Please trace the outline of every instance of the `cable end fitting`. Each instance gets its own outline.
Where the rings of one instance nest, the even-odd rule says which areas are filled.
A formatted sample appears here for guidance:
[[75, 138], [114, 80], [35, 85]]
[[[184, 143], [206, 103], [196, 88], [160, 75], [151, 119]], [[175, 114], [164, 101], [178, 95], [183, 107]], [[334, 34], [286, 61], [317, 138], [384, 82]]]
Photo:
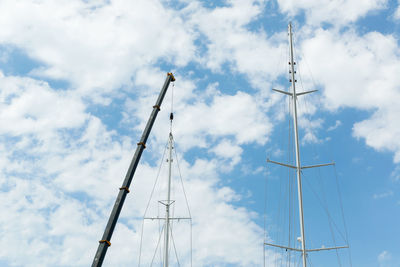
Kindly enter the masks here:
[[124, 190], [128, 193], [130, 193], [130, 192], [129, 188], [125, 186], [126, 187], [120, 187], [119, 190]]
[[109, 246], [111, 246], [111, 242], [107, 240], [100, 240], [99, 243], [105, 243]]
[[175, 80], [175, 79], [174, 75], [170, 72], [166, 74], [168, 75], [166, 76], [171, 76], [171, 81], [174, 82]]
[[146, 147], [146, 146], [144, 142], [140, 142], [136, 144], [139, 145], [143, 146], [144, 150]]

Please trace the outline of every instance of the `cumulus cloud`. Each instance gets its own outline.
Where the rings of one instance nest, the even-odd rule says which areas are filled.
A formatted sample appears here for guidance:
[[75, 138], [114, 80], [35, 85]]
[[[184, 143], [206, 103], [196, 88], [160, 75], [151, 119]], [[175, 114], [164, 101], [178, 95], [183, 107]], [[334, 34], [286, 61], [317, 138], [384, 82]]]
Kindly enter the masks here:
[[[0, 256], [11, 264], [30, 266], [42, 265], [47, 266], [76, 264], [82, 266], [90, 263], [116, 194], [136, 146], [133, 140], [107, 128], [100, 119], [87, 111], [89, 103], [74, 95], [72, 90], [55, 90], [46, 83], [34, 79], [2, 75], [0, 82], [2, 87], [3, 132], [0, 164], [2, 168], [0, 183], [2, 190], [1, 197], [8, 200], [2, 202], [9, 213], [0, 223], [8, 232], [1, 240], [11, 244]], [[199, 158], [193, 163], [186, 162], [182, 156], [181, 167], [184, 177], [191, 177], [185, 181], [194, 221], [193, 232], [195, 266], [230, 263], [245, 266], [257, 266], [261, 257], [258, 244], [263, 230], [251, 220], [257, 215], [244, 208], [236, 207], [233, 203], [241, 198], [234, 190], [226, 186], [220, 187], [220, 167], [229, 158], [234, 165], [240, 160], [241, 144], [252, 142], [267, 142], [268, 128], [256, 100], [248, 94], [240, 92], [234, 95], [225, 95], [216, 90], [210, 89], [196, 106], [199, 116], [209, 111], [206, 117], [214, 129], [204, 124], [199, 129], [214, 140], [216, 158], [207, 160]], [[140, 165], [133, 184], [135, 194], [129, 196], [112, 241], [114, 248], [109, 250], [105, 264], [116, 266], [125, 266], [137, 263], [138, 248], [131, 248], [139, 242], [141, 218], [157, 169], [153, 164], [143, 161]], [[231, 122], [226, 129], [221, 126], [222, 121], [212, 116], [216, 112]], [[186, 124], [177, 125], [177, 132], [187, 126], [195, 128], [197, 122], [187, 118]], [[176, 242], [185, 256], [183, 262], [187, 262], [188, 246], [182, 244], [178, 238]], [[19, 257], [21, 249], [29, 250], [33, 243], [37, 247], [23, 258]], [[192, 94], [189, 90], [181, 95], [177, 94], [177, 99], [192, 99]], [[250, 140], [239, 132], [241, 127], [250, 128]], [[132, 100], [142, 110], [150, 111], [144, 102]], [[165, 131], [156, 130], [154, 134], [165, 140]], [[244, 249], [250, 257], [237, 257]], [[183, 109], [188, 108], [188, 103], [178, 103]], [[22, 127], [28, 118], [31, 127]], [[156, 151], [159, 142], [155, 142], [152, 151]], [[37, 99], [44, 111], [34, 104]], [[40, 95], [41, 99], [32, 98], [33, 94]], [[192, 84], [183, 82], [189, 89]], [[147, 98], [156, 99], [151, 93]], [[239, 233], [233, 238], [231, 232]], [[9, 123], [13, 119], [17, 124]], [[18, 220], [22, 216], [27, 220]]]
[[53, 91], [46, 82], [38, 81], [30, 78], [10, 77], [6, 77], [0, 71], [0, 86], [2, 89], [0, 93], [0, 120], [1, 132], [4, 134], [19, 135], [32, 133], [45, 135], [57, 129], [65, 129], [78, 127], [82, 125], [86, 118], [84, 112], [85, 106], [79, 98], [75, 97], [73, 91]]
[[[211, 88], [203, 93], [191, 83], [185, 82], [186, 78], [182, 78], [184, 83], [174, 90], [174, 112], [175, 114], [173, 126], [174, 131], [177, 137], [180, 141], [180, 147], [185, 151], [194, 147], [204, 148], [208, 148], [222, 137], [227, 136], [233, 138], [233, 145], [241, 145], [255, 142], [261, 144], [267, 142], [272, 129], [272, 125], [265, 113], [264, 103], [255, 97], [242, 91], [238, 91], [233, 95], [224, 94], [213, 85], [213, 94], [209, 95]], [[138, 105], [133, 101], [128, 99], [126, 103], [127, 114], [134, 114], [141, 123], [135, 126], [136, 129], [143, 129], [149, 114], [149, 109], [153, 104], [156, 94], [148, 95], [146, 94], [138, 100], [142, 103]], [[160, 119], [159, 125], [155, 126], [154, 134], [159, 143], [164, 142], [165, 138], [165, 134], [169, 129], [169, 121], [164, 114], [159, 116], [165, 116]], [[170, 101], [170, 93], [166, 98], [166, 102]], [[169, 111], [170, 107], [164, 107]]]
[[394, 18], [396, 19], [400, 19], [400, 1], [398, 1], [398, 6], [394, 14]]
[[378, 255], [378, 259], [379, 265], [381, 267], [392, 266], [391, 261], [392, 257], [391, 253], [385, 250]]
[[228, 63], [233, 71], [244, 74], [248, 77], [249, 82], [256, 88], [265, 90], [270, 81], [280, 75], [282, 70], [275, 66], [284, 63], [280, 61], [282, 55], [285, 47], [284, 43], [286, 40], [285, 35], [276, 35], [268, 36], [261, 28], [257, 31], [252, 31], [248, 30], [248, 24], [257, 19], [265, 10], [265, 1], [261, 0], [246, 0], [244, 1], [228, 1], [227, 5], [210, 10], [206, 8], [198, 1], [192, 2], [184, 9], [189, 18], [189, 22], [193, 27], [199, 31], [204, 40], [201, 44], [206, 48], [205, 53], [200, 61], [204, 66], [214, 71], [221, 72], [224, 64]]
[[302, 51], [313, 72], [313, 76], [318, 86], [323, 86], [324, 104], [325, 108], [332, 111], [342, 108], [355, 108], [372, 112], [372, 116], [360, 122], [354, 122], [353, 135], [358, 138], [364, 138], [368, 145], [378, 150], [387, 150], [395, 153], [394, 161], [399, 163], [399, 143], [397, 142], [399, 133], [396, 123], [399, 112], [397, 103], [400, 98], [400, 89], [398, 85], [397, 67], [400, 61], [397, 42], [394, 36], [386, 35], [376, 32], [371, 32], [361, 36], [350, 30], [343, 33], [325, 30], [318, 30], [309, 38], [302, 43]]
[[390, 191], [385, 192], [378, 194], [377, 193], [373, 195], [373, 199], [380, 199], [390, 197], [394, 195], [393, 191], [390, 190]]
[[[176, 115], [173, 127], [183, 175], [193, 216], [194, 266], [221, 265], [260, 266], [262, 229], [254, 222], [258, 215], [235, 203], [244, 197], [223, 182], [222, 177], [241, 161], [244, 144], [267, 144], [274, 123], [265, 115], [281, 98], [269, 95], [268, 85], [283, 75], [278, 65], [286, 46], [286, 33], [270, 35], [261, 27], [251, 31], [248, 26], [263, 14], [266, 2], [257, 0], [227, 1], [225, 6], [207, 9], [201, 1], [191, 1], [176, 9], [161, 1], [57, 1], [32, 1], [18, 2], [7, 0], [0, 3], [0, 44], [6, 48], [0, 53], [0, 61], [9, 62], [7, 49], [15, 47], [36, 64], [26, 77], [0, 74], [0, 200], [2, 210], [8, 210], [0, 220], [0, 226], [7, 231], [0, 239], [3, 244], [9, 244], [0, 254], [0, 258], [10, 264], [29, 266], [89, 265], [91, 261], [108, 216], [141, 132], [163, 81], [165, 65], [180, 70], [192, 63], [214, 74], [227, 71], [244, 76], [252, 88], [223, 88], [217, 83], [210, 83], [205, 91], [195, 85], [208, 77], [194, 76], [192, 71], [178, 73], [174, 96], [174, 111]], [[399, 153], [397, 130], [392, 115], [400, 112], [389, 104], [398, 103], [397, 69], [399, 56], [395, 37], [373, 32], [360, 36], [351, 31], [339, 32], [320, 29], [305, 38], [301, 45], [321, 86], [329, 110], [351, 107], [374, 112], [373, 116], [355, 125], [354, 136], [365, 139], [369, 146]], [[128, 197], [106, 258], [106, 264], [113, 266], [130, 266], [137, 262], [138, 249], [134, 244], [140, 240], [141, 218], [157, 172], [156, 162], [162, 157], [154, 152], [163, 149], [169, 128], [169, 92], [132, 185], [132, 193]], [[289, 10], [285, 2], [279, 1], [280, 8], [289, 14], [298, 14], [299, 10], [307, 9], [308, 22], [335, 22], [339, 21], [338, 0], [323, 5], [301, 1], [294, 3], [295, 10]], [[385, 1], [365, 1], [355, 9], [353, 1], [347, 1], [342, 21], [353, 22], [370, 11], [384, 6]], [[106, 123], [107, 118], [93, 112], [99, 105], [118, 105], [114, 122], [121, 128], [115, 129]], [[323, 124], [322, 120], [311, 121], [303, 118], [300, 123], [310, 130], [303, 141], [314, 142], [318, 139], [315, 133]], [[55, 91], [45, 80], [62, 80], [67, 82], [66, 87]], [[199, 155], [188, 160], [185, 153], [200, 149]], [[177, 246], [187, 254], [188, 248], [177, 239]]]
[[387, 0], [367, 0], [362, 2], [355, 0], [325, 0], [321, 1], [319, 0], [315, 1], [303, 0], [278, 0], [279, 6], [282, 12], [286, 13], [292, 17], [302, 12], [305, 12], [307, 23], [317, 25], [321, 23], [326, 22], [336, 25], [340, 25], [342, 26], [355, 21], [373, 11], [375, 11], [386, 7]]
[[193, 56], [195, 49], [190, 31], [185, 26], [180, 17], [175, 15], [175, 11], [164, 7], [162, 3], [156, 0], [131, 2], [127, 1], [86, 1], [74, 0], [55, 3], [51, 1], [27, 1], [19, 3], [12, 1], [2, 1], [0, 5], [0, 43], [16, 46], [26, 52], [29, 57], [39, 62], [39, 66], [31, 71], [32, 75], [48, 78], [66, 80], [74, 87], [79, 88], [82, 94], [93, 97], [104, 93], [108, 93], [122, 86], [130, 85], [133, 74], [146, 65], [150, 65], [161, 59], [179, 65], [186, 64]]
[[333, 125], [329, 127], [328, 127], [327, 131], [332, 131], [336, 129], [342, 125], [342, 122], [340, 120], [336, 120], [334, 125]]

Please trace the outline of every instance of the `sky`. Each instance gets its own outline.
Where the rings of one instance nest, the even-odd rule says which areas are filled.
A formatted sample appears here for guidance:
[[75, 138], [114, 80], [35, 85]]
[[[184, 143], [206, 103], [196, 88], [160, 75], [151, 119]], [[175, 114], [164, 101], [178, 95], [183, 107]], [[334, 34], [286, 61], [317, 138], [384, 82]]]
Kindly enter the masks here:
[[[319, 90], [314, 94], [299, 97], [299, 133], [302, 163], [309, 165], [335, 161], [335, 165], [303, 173], [306, 244], [310, 248], [349, 244], [351, 248], [337, 254], [333, 251], [308, 255], [314, 266], [339, 266], [336, 257], [341, 256], [341, 266], [386, 267], [400, 266], [400, 125], [400, 42], [400, 0], [238, 0], [212, 1], [190, 0], [0, 0], [0, 243], [0, 266], [87, 266], [91, 264], [115, 200], [143, 130], [168, 72], [172, 72], [177, 80], [169, 88], [143, 154], [102, 266], [137, 266], [140, 254], [142, 266], [149, 266], [160, 229], [157, 223], [142, 221], [148, 202], [150, 214], [163, 216], [162, 206], [157, 201], [165, 199], [166, 163], [163, 156], [170, 129], [169, 113], [174, 112], [173, 130], [176, 158], [174, 164], [176, 216], [188, 216], [184, 194], [186, 194], [193, 226], [184, 221], [175, 223], [173, 230], [180, 266], [190, 266], [190, 234], [192, 238], [192, 266], [263, 266], [263, 252], [268, 267], [285, 260], [284, 251], [263, 246], [264, 241], [283, 245], [287, 236], [278, 227], [290, 227], [293, 240], [299, 237], [296, 189], [282, 183], [294, 176], [282, 167], [266, 163], [267, 158], [283, 162], [293, 162], [293, 145], [287, 96], [272, 92], [272, 88], [289, 91], [287, 24], [293, 24], [297, 82], [298, 91]], [[284, 187], [292, 189], [291, 202], [276, 200], [286, 196]], [[292, 224], [278, 222], [290, 213]], [[178, 186], [181, 173], [185, 191]], [[154, 183], [159, 192], [150, 197]], [[300, 254], [292, 253], [291, 264]], [[288, 241], [298, 248], [298, 241]], [[140, 250], [141, 235], [144, 241]]]

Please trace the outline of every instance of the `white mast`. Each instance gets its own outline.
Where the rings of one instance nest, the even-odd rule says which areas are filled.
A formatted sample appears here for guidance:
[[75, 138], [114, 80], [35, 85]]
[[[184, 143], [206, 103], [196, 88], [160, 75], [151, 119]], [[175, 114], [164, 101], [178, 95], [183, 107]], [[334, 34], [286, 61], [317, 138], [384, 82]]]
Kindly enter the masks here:
[[[143, 220], [164, 220], [163, 229], [159, 232], [159, 237], [155, 251], [153, 255], [152, 264], [160, 244], [160, 258], [161, 256], [161, 249], [162, 250], [163, 256], [160, 263], [164, 267], [168, 267], [170, 259], [169, 258], [169, 253], [171, 249], [174, 249], [177, 263], [179, 264], [178, 254], [176, 250], [174, 239], [172, 233], [172, 229], [171, 222], [174, 220], [188, 220], [192, 220], [188, 202], [186, 197], [186, 193], [183, 185], [183, 181], [181, 173], [179, 167], [179, 161], [175, 152], [180, 179], [182, 183], [182, 188], [184, 197], [186, 201], [187, 210], [190, 216], [186, 217], [173, 217], [173, 211], [171, 217], [171, 208], [175, 201], [171, 199], [172, 173], [173, 154], [174, 144], [174, 140], [172, 132], [172, 124], [174, 116], [172, 110], [173, 112], [173, 90], [172, 92], [172, 97], [170, 118], [170, 131], [168, 141], [168, 169], [167, 192], [167, 198], [164, 200], [157, 201], [161, 204], [165, 206], [165, 216], [147, 217], [146, 216], [147, 211], [155, 189], [155, 184], [145, 211]], [[190, 266], [192, 266], [192, 222], [190, 225]], [[161, 248], [160, 242], [164, 234], [164, 245], [163, 250]], [[142, 246], [142, 242], [143, 240], [141, 236], [141, 241], [139, 259], [139, 267], [140, 265], [140, 257]], [[173, 247], [170, 246], [170, 240], [172, 240]], [[143, 225], [142, 227], [142, 237], [143, 235]], [[160, 169], [158, 174], [160, 174], [161, 167], [160, 165]], [[157, 183], [158, 179], [157, 175], [156, 183]], [[164, 154], [162, 158], [164, 159]]]
[[168, 267], [169, 246], [169, 235], [170, 229], [169, 231], [170, 225], [170, 207], [171, 201], [170, 197], [171, 189], [171, 177], [172, 159], [173, 139], [172, 132], [170, 132], [169, 137], [169, 153], [168, 164], [169, 168], [168, 173], [168, 182], [167, 195], [167, 199], [165, 204], [166, 208], [165, 227], [165, 237], [164, 242], [165, 240], [164, 251], [164, 260], [163, 267]]
[[295, 141], [296, 161], [296, 168], [297, 178], [298, 192], [299, 214], [300, 225], [301, 239], [301, 247], [302, 253], [303, 267], [306, 267], [306, 255], [305, 236], [303, 210], [302, 190], [301, 175], [300, 150], [299, 145], [297, 117], [297, 97], [295, 85], [296, 80], [295, 79], [295, 73], [294, 64], [295, 66], [293, 51], [292, 30], [292, 26], [290, 22], [288, 26], [288, 31], [290, 47], [290, 69], [292, 88], [292, 97], [293, 117]]
[[292, 99], [293, 119], [294, 129], [295, 146], [296, 158], [296, 163], [294, 166], [289, 164], [273, 161], [267, 158], [267, 162], [268, 162], [294, 169], [296, 170], [298, 190], [299, 218], [300, 225], [301, 243], [301, 249], [280, 245], [268, 243], [264, 242], [264, 244], [270, 246], [284, 249], [288, 250], [301, 252], [302, 254], [303, 267], [307, 267], [307, 252], [311, 252], [342, 249], [343, 248], [348, 248], [348, 246], [326, 247], [315, 249], [306, 249], [305, 240], [305, 230], [304, 223], [302, 189], [301, 170], [304, 169], [314, 168], [332, 165], [336, 164], [334, 162], [330, 163], [304, 166], [301, 166], [300, 155], [298, 128], [297, 117], [297, 97], [303, 95], [315, 92], [318, 90], [314, 90], [297, 93], [295, 85], [296, 82], [295, 75], [296, 72], [294, 66], [296, 64], [294, 60], [293, 49], [292, 30], [292, 26], [289, 22], [288, 29], [289, 40], [290, 50], [290, 63], [289, 61], [290, 69], [290, 79], [292, 90], [291, 92], [288, 92], [276, 89], [271, 89], [277, 92], [290, 96]]

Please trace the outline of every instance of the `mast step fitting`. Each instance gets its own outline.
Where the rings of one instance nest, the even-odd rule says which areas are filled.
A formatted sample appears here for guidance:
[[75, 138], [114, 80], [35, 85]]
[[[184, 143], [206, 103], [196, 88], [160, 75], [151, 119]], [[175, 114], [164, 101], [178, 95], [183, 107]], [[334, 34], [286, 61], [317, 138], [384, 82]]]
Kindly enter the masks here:
[[111, 246], [111, 242], [107, 240], [100, 240], [99, 243], [105, 243], [109, 246]]
[[124, 190], [128, 193], [130, 193], [130, 192], [129, 188], [125, 186], [126, 187], [120, 187], [119, 190]]
[[145, 150], [146, 146], [145, 144], [146, 143], [140, 142], [136, 144], [138, 145], [142, 145]]
[[160, 110], [160, 106], [158, 105], [154, 105], [153, 108], [157, 108], [158, 110], [159, 112]]
[[171, 81], [174, 82], [175, 80], [174, 75], [170, 72], [166, 74], [168, 75], [166, 76], [171, 76]]

